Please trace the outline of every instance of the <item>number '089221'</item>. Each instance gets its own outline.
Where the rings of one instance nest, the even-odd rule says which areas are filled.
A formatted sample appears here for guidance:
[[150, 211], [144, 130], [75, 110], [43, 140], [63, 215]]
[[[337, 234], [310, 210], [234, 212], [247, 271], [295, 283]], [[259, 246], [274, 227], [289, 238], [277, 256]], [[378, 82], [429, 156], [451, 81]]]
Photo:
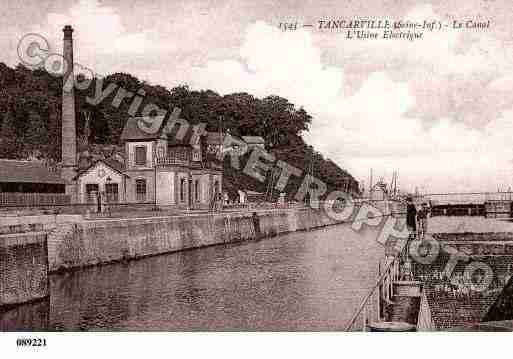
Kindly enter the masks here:
[[42, 347], [47, 345], [46, 339], [44, 338], [18, 338], [16, 341], [17, 346], [20, 347]]

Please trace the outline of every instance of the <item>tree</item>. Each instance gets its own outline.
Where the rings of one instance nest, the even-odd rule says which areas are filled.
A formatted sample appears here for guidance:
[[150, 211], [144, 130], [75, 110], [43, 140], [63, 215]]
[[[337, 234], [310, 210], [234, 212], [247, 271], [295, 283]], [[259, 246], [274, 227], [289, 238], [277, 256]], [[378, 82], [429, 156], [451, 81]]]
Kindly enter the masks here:
[[[309, 128], [313, 120], [306, 110], [279, 96], [271, 95], [264, 98], [258, 98], [248, 93], [235, 93], [222, 96], [211, 90], [191, 90], [186, 84], [169, 89], [163, 86], [148, 84], [127, 73], [114, 73], [103, 78], [103, 89], [110, 83], [117, 85], [110, 95], [94, 107], [85, 98], [89, 96], [94, 97], [97, 79], [93, 78], [88, 89], [75, 91], [76, 101], [77, 135], [83, 135], [85, 120], [83, 111], [90, 113], [90, 148], [99, 148], [91, 154], [100, 155], [105, 145], [120, 145], [120, 135], [127, 120], [130, 115], [128, 111], [136, 95], [144, 98], [135, 115], [141, 115], [146, 104], [155, 104], [169, 113], [176, 107], [181, 109], [181, 117], [192, 124], [207, 123], [207, 131], [229, 130], [233, 136], [262, 136], [266, 143], [266, 148], [275, 157], [306, 172], [312, 157], [314, 176], [326, 183], [329, 191], [336, 189], [348, 189], [358, 190], [358, 183], [349, 173], [314, 150], [309, 149], [302, 136]], [[21, 65], [13, 69], [0, 62], [0, 114], [4, 114], [0, 134], [0, 157], [17, 158], [31, 155], [38, 149], [47, 161], [61, 162], [61, 116], [62, 77], [52, 75], [43, 69], [31, 70]], [[239, 188], [264, 192], [267, 185], [245, 175], [242, 171], [231, 168], [228, 155], [225, 170], [224, 189], [236, 195]], [[291, 194], [301, 185], [302, 178], [293, 176], [285, 190]], [[112, 105], [119, 88], [134, 94], [124, 98], [117, 107]], [[248, 156], [241, 158], [243, 168]]]
[[46, 125], [39, 114], [33, 111], [30, 111], [29, 116], [29, 121], [27, 129], [23, 138], [24, 149], [24, 153], [25, 157], [34, 157], [38, 158], [43, 157], [47, 157], [48, 151], [47, 147], [49, 142], [48, 130]]
[[11, 111], [4, 114], [2, 122], [0, 136], [0, 158], [13, 158], [13, 159], [18, 157], [18, 145], [14, 123], [14, 117]]

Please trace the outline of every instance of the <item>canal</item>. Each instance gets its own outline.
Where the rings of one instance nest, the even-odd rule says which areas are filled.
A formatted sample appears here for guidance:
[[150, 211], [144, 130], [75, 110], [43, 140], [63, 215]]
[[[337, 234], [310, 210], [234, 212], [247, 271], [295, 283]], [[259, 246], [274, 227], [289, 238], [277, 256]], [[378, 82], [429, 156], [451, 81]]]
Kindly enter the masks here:
[[338, 225], [308, 232], [298, 232], [259, 241], [217, 246], [162, 255], [133, 261], [88, 268], [68, 273], [50, 275], [51, 296], [45, 301], [21, 306], [3, 314], [0, 323], [1, 330], [161, 330], [165, 331], [262, 330], [270, 331], [321, 330], [342, 330], [363, 297], [376, 279], [378, 261], [383, 255], [383, 248], [375, 241], [376, 231], [368, 228], [356, 233], [347, 225]]

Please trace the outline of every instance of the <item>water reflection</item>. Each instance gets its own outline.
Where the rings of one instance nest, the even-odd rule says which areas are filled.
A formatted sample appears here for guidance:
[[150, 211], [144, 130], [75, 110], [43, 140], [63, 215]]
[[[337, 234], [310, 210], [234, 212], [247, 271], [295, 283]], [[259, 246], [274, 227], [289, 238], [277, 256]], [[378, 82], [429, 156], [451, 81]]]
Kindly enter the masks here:
[[6, 311], [0, 311], [0, 331], [12, 331], [29, 330], [38, 331], [47, 330], [49, 327], [50, 300], [48, 298], [20, 306], [12, 308]]
[[[33, 311], [46, 313], [46, 320], [36, 324], [21, 320], [10, 319], [11, 327], [0, 327], [4, 330], [25, 329], [74, 330], [328, 330], [341, 330], [359, 302], [376, 277], [377, 263], [384, 251], [374, 240], [375, 233], [369, 230], [357, 234], [347, 226], [337, 226], [310, 232], [295, 233], [257, 242], [245, 242], [237, 245], [219, 246], [187, 251], [130, 262], [91, 268], [51, 276], [51, 297], [46, 307], [20, 306], [13, 318], [29, 317]], [[3, 316], [0, 323], [6, 322]]]

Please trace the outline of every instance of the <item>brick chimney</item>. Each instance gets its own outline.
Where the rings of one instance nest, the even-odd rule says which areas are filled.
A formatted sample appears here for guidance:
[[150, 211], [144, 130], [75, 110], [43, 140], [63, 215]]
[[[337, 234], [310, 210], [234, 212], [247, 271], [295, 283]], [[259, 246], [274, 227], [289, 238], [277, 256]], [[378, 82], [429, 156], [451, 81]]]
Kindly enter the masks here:
[[64, 36], [63, 43], [63, 57], [66, 64], [66, 71], [63, 77], [62, 110], [62, 169], [61, 176], [66, 182], [66, 194], [70, 194], [73, 202], [75, 201], [75, 184], [73, 179], [76, 175], [77, 165], [77, 155], [75, 109], [74, 86], [65, 86], [66, 82], [71, 75], [73, 80], [73, 41], [72, 36], [73, 30], [70, 25], [66, 25], [63, 29]]

